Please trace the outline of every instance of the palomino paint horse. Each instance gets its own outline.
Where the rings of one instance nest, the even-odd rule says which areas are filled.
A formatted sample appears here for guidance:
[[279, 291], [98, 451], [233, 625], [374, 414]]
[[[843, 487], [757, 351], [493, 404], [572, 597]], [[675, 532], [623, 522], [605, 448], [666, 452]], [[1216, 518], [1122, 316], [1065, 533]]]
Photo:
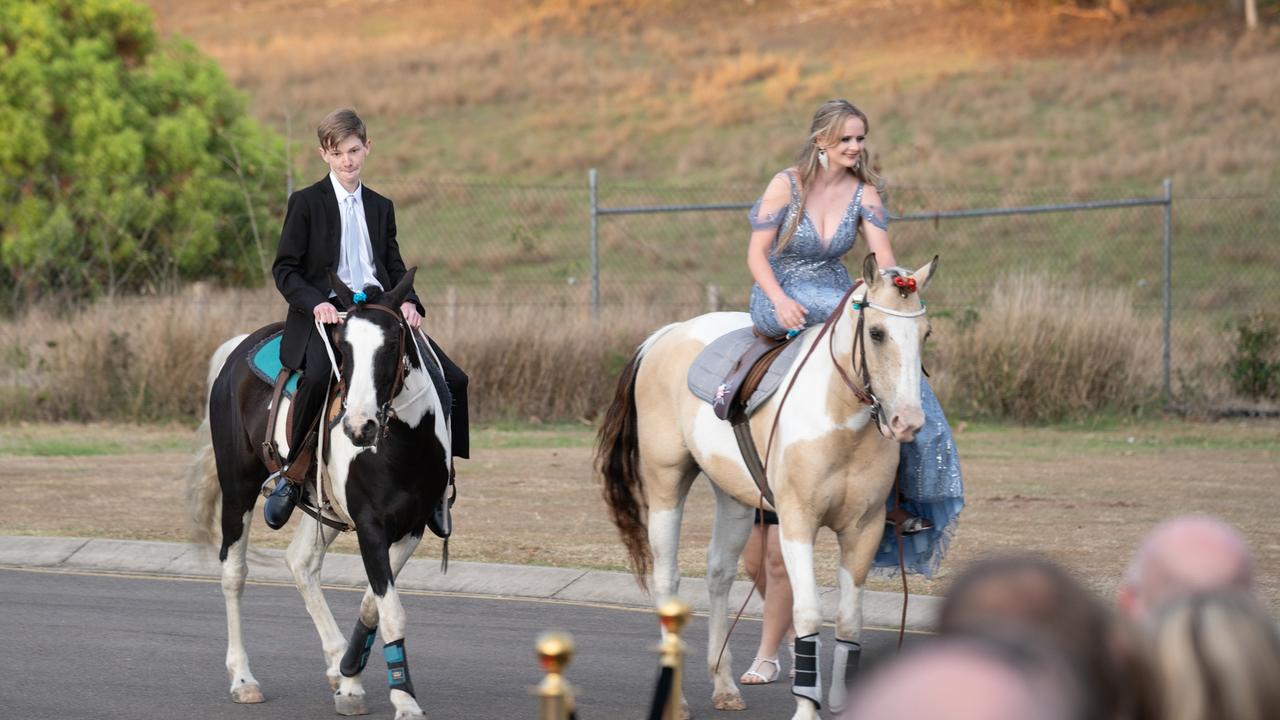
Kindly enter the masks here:
[[[444, 493], [451, 471], [450, 436], [447, 413], [423, 363], [436, 361], [428, 348], [419, 354], [397, 309], [412, 286], [412, 269], [393, 290], [383, 293], [371, 286], [366, 304], [355, 305], [352, 292], [332, 277], [338, 299], [350, 310], [335, 332], [343, 396], [343, 416], [324, 425], [325, 465], [333, 490], [324, 497], [354, 524], [369, 584], [360, 606], [359, 617], [349, 642], [341, 634], [319, 586], [322, 558], [339, 531], [304, 514], [286, 553], [286, 560], [320, 636], [337, 713], [347, 715], [367, 712], [361, 674], [377, 633], [381, 633], [396, 719], [424, 717], [413, 691], [404, 648], [406, 619], [394, 580], [419, 543], [429, 514]], [[223, 344], [211, 359], [209, 408], [205, 425], [212, 431], [192, 471], [192, 497], [197, 526], [212, 534], [220, 496], [222, 584], [228, 620], [227, 668], [234, 702], [261, 703], [264, 696], [250, 669], [242, 638], [240, 600], [247, 573], [248, 526], [259, 491], [268, 473], [261, 455], [271, 388], [253, 376], [245, 355], [282, 326], [275, 324]], [[288, 452], [284, 421], [276, 425], [276, 440], [283, 454]], [[306, 489], [311, 499], [318, 497], [314, 481]]]
[[[770, 453], [763, 456], [783, 392], [775, 394], [752, 417], [750, 430], [766, 464], [780, 522], [781, 546], [793, 590], [798, 669], [793, 691], [797, 698], [796, 720], [817, 719], [821, 690], [816, 663], [821, 615], [813, 562], [813, 543], [820, 526], [837, 532], [841, 555], [834, 672], [828, 700], [837, 711], [844, 705], [847, 676], [855, 669], [861, 644], [863, 586], [884, 530], [887, 498], [894, 481], [900, 442], [909, 442], [924, 422], [921, 400], [921, 349], [929, 328], [919, 296], [902, 292], [882, 277], [872, 254], [863, 263], [864, 284], [847, 296], [820, 347], [813, 347], [821, 329], [810, 327], [798, 338], [806, 364], [792, 366], [781, 387], [794, 383], [782, 408]], [[722, 334], [751, 324], [744, 313], [712, 313], [659, 329], [641, 345], [620, 379], [616, 396], [600, 431], [596, 458], [605, 483], [605, 496], [642, 585], [652, 562], [655, 599], [660, 603], [678, 594], [677, 550], [684, 500], [699, 470], [710, 478], [717, 502], [706, 577], [711, 603], [708, 661], [714, 683], [713, 703], [717, 709], [745, 709], [728, 653], [715, 665], [727, 631], [728, 595], [737, 570], [738, 559], [752, 528], [754, 508], [764, 502], [743, 460], [730, 425], [686, 388], [687, 370], [700, 351]], [[912, 276], [922, 290], [935, 270], [937, 258]], [[870, 383], [865, 389], [879, 406], [861, 403], [851, 388]]]

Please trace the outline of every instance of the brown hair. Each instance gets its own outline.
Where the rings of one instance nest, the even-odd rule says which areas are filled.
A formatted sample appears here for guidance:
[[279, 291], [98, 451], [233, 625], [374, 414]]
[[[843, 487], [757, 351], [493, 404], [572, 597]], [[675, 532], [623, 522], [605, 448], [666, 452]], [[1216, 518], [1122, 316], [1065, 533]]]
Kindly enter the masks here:
[[331, 112], [322, 119], [317, 128], [317, 135], [322, 150], [330, 150], [335, 148], [348, 137], [354, 135], [363, 143], [367, 143], [367, 137], [365, 124], [352, 108], [343, 108]]
[[[780, 253], [792, 239], [801, 220], [808, 194], [819, 167], [818, 152], [821, 146], [831, 144], [841, 136], [845, 122], [851, 118], [858, 118], [863, 122], [865, 131], [870, 134], [870, 124], [867, 115], [845, 99], [833, 99], [825, 102], [818, 108], [813, 117], [809, 134], [798, 155], [796, 163], [800, 192], [798, 207], [794, 208], [786, 227], [780, 236], [773, 252]], [[871, 184], [883, 193], [884, 182], [878, 167], [873, 166], [869, 150], [864, 143], [861, 149], [858, 164], [849, 171], [859, 181]]]
[[939, 628], [942, 635], [991, 632], [995, 628], [1011, 628], [1042, 633], [1084, 674], [1082, 678], [1097, 709], [1097, 718], [1151, 718], [1152, 691], [1148, 671], [1124, 628], [1113, 614], [1067, 571], [1048, 560], [1031, 554], [989, 557], [966, 568], [952, 584], [940, 613]]

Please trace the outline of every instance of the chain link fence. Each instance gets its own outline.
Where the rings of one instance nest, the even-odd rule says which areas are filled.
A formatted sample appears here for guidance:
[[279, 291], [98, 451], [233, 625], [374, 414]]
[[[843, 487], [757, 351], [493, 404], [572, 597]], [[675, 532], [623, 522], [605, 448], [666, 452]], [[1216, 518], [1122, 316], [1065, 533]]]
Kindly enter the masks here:
[[[886, 200], [896, 219], [889, 228], [897, 257], [904, 266], [921, 266], [935, 254], [941, 255], [939, 278], [929, 288], [930, 315], [963, 323], [980, 317], [993, 288], [1014, 273], [1030, 273], [1091, 289], [1122, 289], [1153, 328], [1161, 328], [1168, 312], [1170, 375], [1174, 399], [1214, 402], [1229, 398], [1232, 359], [1240, 353], [1238, 331], [1252, 318], [1274, 313], [1280, 298], [1280, 199], [1269, 193], [1202, 195], [1174, 191], [1168, 200], [1160, 182], [1154, 182], [1143, 199], [1099, 192], [1073, 196], [1060, 189], [890, 187]], [[434, 325], [446, 339], [465, 336], [485, 309], [519, 308], [533, 322], [569, 325], [638, 317], [656, 323], [680, 319], [711, 309], [745, 309], [752, 281], [744, 257], [750, 230], [744, 214], [764, 185], [679, 186], [630, 180], [548, 184], [434, 181], [397, 178], [371, 184], [396, 202], [399, 246], [407, 264], [420, 266], [416, 285]], [[235, 298], [241, 313], [272, 318], [280, 304], [269, 289]], [[0, 340], [15, 358], [26, 352], [14, 324], [2, 324]], [[1171, 220], [1167, 304], [1164, 248], [1166, 209]], [[272, 251], [279, 224], [259, 229]], [[855, 270], [866, 247], [860, 241], [848, 258]], [[217, 294], [186, 301], [227, 304]], [[154, 301], [134, 298], [134, 307]]]

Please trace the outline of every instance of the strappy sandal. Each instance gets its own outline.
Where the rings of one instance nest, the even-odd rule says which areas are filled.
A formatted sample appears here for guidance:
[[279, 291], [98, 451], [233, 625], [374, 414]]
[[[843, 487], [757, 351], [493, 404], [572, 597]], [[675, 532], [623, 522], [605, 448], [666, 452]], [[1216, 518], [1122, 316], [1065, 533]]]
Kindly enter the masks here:
[[[777, 658], [771, 658], [755, 657], [750, 667], [740, 678], [740, 682], [745, 685], [758, 685], [769, 684], [775, 682], [779, 676], [781, 667]], [[773, 670], [771, 675], [767, 675], [762, 672], [766, 663], [773, 665]]]

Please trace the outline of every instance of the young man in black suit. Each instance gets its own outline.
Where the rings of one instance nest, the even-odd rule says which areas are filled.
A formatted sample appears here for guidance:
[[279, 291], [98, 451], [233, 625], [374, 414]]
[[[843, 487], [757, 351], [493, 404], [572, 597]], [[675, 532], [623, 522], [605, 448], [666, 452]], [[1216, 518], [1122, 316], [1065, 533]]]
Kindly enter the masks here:
[[[289, 304], [280, 351], [282, 365], [302, 372], [293, 401], [296, 405], [286, 464], [267, 481], [278, 483], [263, 508], [267, 524], [275, 530], [286, 523], [298, 499], [310, 465], [309, 433], [324, 404], [328, 380], [332, 370], [325, 346], [313, 323], [340, 323], [338, 302], [330, 286], [330, 270], [356, 292], [375, 286], [385, 290], [395, 286], [407, 272], [398, 248], [393, 203], [361, 183], [362, 166], [371, 148], [364, 123], [352, 109], [340, 109], [323, 118], [317, 129], [321, 156], [331, 171], [324, 179], [291, 195], [272, 272], [277, 286]], [[431, 340], [453, 398], [451, 426], [453, 455], [464, 458], [469, 456], [466, 393], [467, 378]], [[420, 327], [424, 308], [413, 291], [399, 309], [412, 329]]]

